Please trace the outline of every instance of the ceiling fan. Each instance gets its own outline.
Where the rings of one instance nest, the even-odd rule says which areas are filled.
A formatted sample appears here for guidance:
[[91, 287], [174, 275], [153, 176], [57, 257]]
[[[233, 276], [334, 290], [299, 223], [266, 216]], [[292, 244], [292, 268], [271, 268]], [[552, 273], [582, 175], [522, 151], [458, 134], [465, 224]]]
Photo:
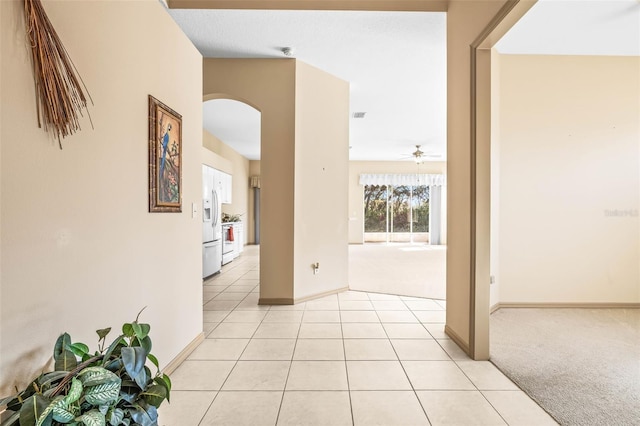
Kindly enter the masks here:
[[416, 149], [416, 150], [409, 155], [404, 158], [413, 158], [416, 163], [419, 164], [428, 159], [435, 158], [440, 158], [443, 156], [442, 155], [429, 152], [425, 152], [420, 149], [421, 145], [415, 145]]

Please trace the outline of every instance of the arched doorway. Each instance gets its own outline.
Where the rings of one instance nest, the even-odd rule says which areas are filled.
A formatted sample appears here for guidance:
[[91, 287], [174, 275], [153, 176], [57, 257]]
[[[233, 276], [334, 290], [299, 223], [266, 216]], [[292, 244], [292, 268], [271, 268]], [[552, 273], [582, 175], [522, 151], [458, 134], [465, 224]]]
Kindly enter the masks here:
[[250, 187], [248, 183], [252, 176], [259, 181], [260, 138], [261, 116], [260, 111], [247, 103], [222, 95], [211, 97], [203, 103], [203, 149], [202, 153], [203, 177], [203, 277], [206, 278], [220, 271], [221, 266], [233, 260], [243, 251], [244, 245], [257, 242], [256, 228], [257, 220], [256, 209], [259, 205], [259, 188]]

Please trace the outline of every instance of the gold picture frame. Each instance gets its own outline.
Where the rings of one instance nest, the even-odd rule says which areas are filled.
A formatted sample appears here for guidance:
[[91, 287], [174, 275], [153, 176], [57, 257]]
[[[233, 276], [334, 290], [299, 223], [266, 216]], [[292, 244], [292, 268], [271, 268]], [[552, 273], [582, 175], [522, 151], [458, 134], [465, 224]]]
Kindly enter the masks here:
[[182, 116], [154, 97], [149, 94], [149, 162], [148, 166], [149, 176], [149, 212], [181, 212], [182, 200]]

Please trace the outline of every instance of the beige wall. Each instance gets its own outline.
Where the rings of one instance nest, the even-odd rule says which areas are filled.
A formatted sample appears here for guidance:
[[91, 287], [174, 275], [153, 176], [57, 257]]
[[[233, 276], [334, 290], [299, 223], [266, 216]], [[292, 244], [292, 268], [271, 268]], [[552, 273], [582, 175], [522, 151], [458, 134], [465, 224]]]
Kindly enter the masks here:
[[[640, 302], [639, 198], [640, 107], [638, 97], [640, 90], [640, 57], [536, 56], [500, 55], [500, 110], [500, 301], [545, 303]], [[632, 215], [620, 217], [608, 216], [607, 211], [631, 211]]]
[[[471, 306], [472, 282], [476, 279], [472, 275], [472, 246], [474, 242], [471, 226], [471, 219], [475, 220], [471, 195], [472, 188], [471, 151], [471, 139], [472, 123], [470, 117], [472, 103], [470, 82], [472, 77], [470, 54], [470, 46], [494, 17], [505, 1], [479, 1], [451, 0], [447, 14], [447, 115], [448, 119], [447, 174], [447, 246], [447, 316], [446, 321], [447, 331], [463, 346], [473, 346], [471, 339]], [[483, 291], [489, 292], [488, 282], [479, 284]], [[488, 343], [488, 335], [479, 337]]]
[[[440, 174], [446, 174], [446, 162], [427, 162], [417, 165], [413, 162], [403, 161], [349, 161], [349, 208], [348, 212], [349, 222], [349, 244], [362, 244], [364, 240], [364, 186], [359, 184], [359, 178], [361, 174], [383, 174], [394, 173], [398, 174], [415, 173]], [[442, 217], [443, 225], [446, 224], [446, 217]], [[442, 199], [443, 205], [446, 204], [446, 199]], [[446, 239], [442, 242], [446, 243]]]
[[233, 172], [232, 162], [227, 158], [223, 157], [220, 153], [223, 142], [221, 141], [215, 136], [203, 129], [203, 136], [202, 163], [220, 171], [230, 174]]
[[[140, 320], [151, 323], [155, 354], [165, 366], [202, 331], [201, 256], [200, 218], [191, 218], [191, 202], [200, 204], [201, 180], [202, 67], [201, 56], [168, 15], [160, 2], [152, 0], [131, 2], [100, 1], [44, 2], [45, 9], [88, 86], [96, 106], [89, 107], [95, 129], [84, 119], [82, 132], [63, 141], [63, 151], [37, 126], [33, 82], [20, 1], [1, 1], [1, 76], [1, 220], [0, 395], [5, 395], [36, 373], [50, 357], [54, 340], [64, 331], [95, 348], [95, 329], [112, 326], [116, 329], [146, 306]], [[183, 213], [148, 213], [148, 93], [153, 95], [183, 115]]]
[[[347, 192], [345, 187], [343, 202], [339, 183], [347, 178], [347, 159], [348, 135], [348, 85], [321, 71], [295, 60], [279, 59], [205, 59], [204, 64], [204, 86], [203, 93], [205, 100], [224, 97], [243, 101], [261, 111], [261, 160], [259, 166], [261, 181], [261, 292], [260, 297], [263, 302], [280, 303], [311, 296], [346, 286], [347, 276], [346, 263], [347, 219], [346, 214]], [[325, 260], [322, 276], [311, 276], [311, 263]], [[330, 196], [334, 197], [332, 202], [319, 203]]]
[[[345, 184], [348, 178], [349, 110], [349, 83], [300, 61], [296, 61], [296, 130], [295, 153], [295, 222], [294, 233], [295, 255], [294, 296], [296, 300], [348, 287], [348, 188]], [[320, 274], [313, 275], [312, 263], [320, 262]], [[267, 222], [262, 222], [263, 227], [269, 226]], [[267, 167], [263, 158], [262, 164]]]
[[204, 59], [204, 81], [203, 94], [205, 101], [221, 96], [246, 102], [261, 111], [261, 242], [260, 299], [293, 299], [293, 289], [294, 250], [293, 241], [294, 217], [294, 157], [295, 131], [295, 59]]
[[[249, 160], [238, 153], [215, 136], [203, 129], [203, 146], [209, 151], [226, 160], [227, 166], [223, 168], [207, 163], [203, 158], [203, 163], [211, 166], [232, 175], [232, 203], [222, 205], [222, 212], [230, 214], [239, 215], [245, 227], [248, 227], [250, 214], [249, 205]], [[245, 230], [243, 244], [247, 244], [248, 240], [247, 232]]]

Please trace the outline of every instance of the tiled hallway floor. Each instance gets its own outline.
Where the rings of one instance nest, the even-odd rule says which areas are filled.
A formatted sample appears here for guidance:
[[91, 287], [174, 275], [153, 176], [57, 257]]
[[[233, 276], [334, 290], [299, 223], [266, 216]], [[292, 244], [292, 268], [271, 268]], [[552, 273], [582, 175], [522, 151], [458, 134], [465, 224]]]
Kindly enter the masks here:
[[204, 287], [204, 330], [207, 338], [172, 375], [173, 387], [170, 405], [163, 405], [160, 411], [160, 426], [213, 425], [367, 425], [540, 425], [555, 424], [551, 418], [490, 363], [472, 361], [443, 333], [446, 303], [434, 300], [350, 291], [291, 306], [258, 306], [258, 248], [249, 246], [241, 256], [223, 268], [222, 273], [206, 281]]

